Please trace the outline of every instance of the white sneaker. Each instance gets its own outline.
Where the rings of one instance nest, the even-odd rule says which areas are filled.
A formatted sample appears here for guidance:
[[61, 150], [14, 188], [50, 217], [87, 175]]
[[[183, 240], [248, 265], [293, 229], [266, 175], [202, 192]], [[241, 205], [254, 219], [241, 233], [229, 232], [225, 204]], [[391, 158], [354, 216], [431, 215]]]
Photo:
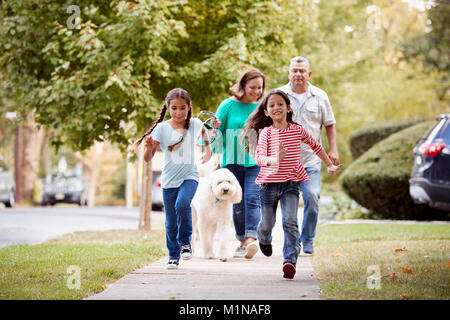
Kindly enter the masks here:
[[182, 259], [185, 260], [191, 259], [192, 257], [192, 249], [190, 244], [185, 245], [181, 246], [180, 254]]
[[234, 255], [234, 257], [241, 258], [245, 257], [245, 256], [247, 253], [247, 247], [243, 245], [240, 245], [240, 246], [236, 248]]
[[247, 252], [245, 256], [246, 259], [252, 259], [257, 252], [258, 251], [258, 247], [256, 243], [256, 241], [253, 242], [247, 245]]
[[179, 261], [178, 259], [170, 259], [167, 264], [166, 267], [166, 269], [178, 269]]

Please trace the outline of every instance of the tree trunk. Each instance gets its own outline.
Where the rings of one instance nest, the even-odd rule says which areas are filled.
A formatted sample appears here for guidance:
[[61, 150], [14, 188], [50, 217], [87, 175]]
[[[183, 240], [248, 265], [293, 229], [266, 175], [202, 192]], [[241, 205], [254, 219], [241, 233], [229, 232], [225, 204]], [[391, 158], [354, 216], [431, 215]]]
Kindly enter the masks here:
[[42, 155], [44, 159], [43, 160], [44, 162], [45, 174], [46, 178], [52, 171], [51, 151], [50, 148], [48, 138], [46, 135], [43, 147], [43, 151]]
[[152, 162], [151, 160], [148, 162], [142, 161], [143, 165], [142, 181], [141, 185], [140, 210], [139, 226], [138, 229], [141, 230], [151, 230], [151, 221], [152, 199]]
[[97, 141], [86, 153], [84, 157], [78, 152], [73, 153], [73, 155], [76, 159], [82, 163], [84, 168], [87, 175], [89, 188], [88, 193], [88, 206], [91, 207], [95, 206], [95, 201], [96, 191], [98, 184], [99, 175], [102, 159], [104, 144]]
[[133, 185], [132, 181], [133, 181], [132, 177], [133, 165], [130, 161], [129, 156], [127, 156], [126, 161], [126, 176], [125, 191], [126, 207], [128, 208], [132, 208], [133, 206]]
[[15, 149], [15, 163], [16, 197], [18, 202], [32, 202], [33, 198], [33, 192], [39, 169], [40, 163], [40, 153], [45, 135], [45, 130], [42, 128], [38, 129], [34, 120], [34, 117], [30, 116], [27, 124], [18, 126], [17, 131]]
[[22, 172], [23, 164], [24, 151], [23, 136], [23, 128], [20, 124], [16, 129], [16, 133], [14, 149], [14, 157], [15, 159], [14, 164], [15, 168], [14, 171], [16, 190], [16, 202], [20, 203], [23, 199], [24, 188], [23, 177], [23, 170]]

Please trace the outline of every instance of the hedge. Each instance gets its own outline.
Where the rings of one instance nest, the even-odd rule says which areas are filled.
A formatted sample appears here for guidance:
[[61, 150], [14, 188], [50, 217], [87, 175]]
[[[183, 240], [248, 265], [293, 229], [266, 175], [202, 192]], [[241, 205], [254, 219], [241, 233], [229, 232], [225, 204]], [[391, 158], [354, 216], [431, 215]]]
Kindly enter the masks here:
[[391, 135], [406, 128], [426, 120], [422, 119], [415, 119], [413, 120], [402, 120], [392, 121], [381, 124], [372, 125], [364, 127], [353, 132], [352, 133], [349, 138], [350, 140], [350, 148], [352, 155], [353, 159], [357, 159], [359, 157], [373, 146], [378, 142], [385, 139]]
[[448, 213], [422, 205], [414, 204], [409, 194], [409, 181], [413, 163], [413, 149], [418, 139], [433, 125], [434, 121], [425, 121], [400, 131], [379, 142], [351, 164], [343, 173], [339, 180], [346, 193], [361, 205], [383, 218], [390, 219], [407, 219], [428, 220], [433, 219], [448, 220]]

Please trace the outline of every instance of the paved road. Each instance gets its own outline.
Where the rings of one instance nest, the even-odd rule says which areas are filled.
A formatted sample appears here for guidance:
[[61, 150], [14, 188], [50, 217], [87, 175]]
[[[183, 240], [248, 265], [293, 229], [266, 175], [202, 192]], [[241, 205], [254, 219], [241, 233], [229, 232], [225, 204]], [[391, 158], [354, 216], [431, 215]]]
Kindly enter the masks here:
[[[70, 232], [94, 230], [133, 229], [137, 229], [139, 216], [139, 208], [113, 207], [97, 207], [91, 208], [75, 206], [56, 206], [52, 207], [32, 207], [14, 208], [10, 209], [0, 208], [0, 247], [16, 244], [36, 244]], [[152, 212], [152, 219], [163, 219], [163, 212]]]

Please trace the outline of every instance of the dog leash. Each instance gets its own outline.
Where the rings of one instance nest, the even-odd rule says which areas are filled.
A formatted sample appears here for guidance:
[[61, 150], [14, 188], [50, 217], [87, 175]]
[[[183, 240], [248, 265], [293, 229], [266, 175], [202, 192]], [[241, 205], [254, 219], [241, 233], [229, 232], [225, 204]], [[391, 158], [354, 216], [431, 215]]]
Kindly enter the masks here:
[[[202, 121], [202, 125], [209, 131], [211, 131], [212, 135], [212, 140], [210, 141], [211, 145], [215, 140], [217, 136], [218, 132], [218, 128], [215, 128], [214, 123], [217, 118], [213, 112], [206, 110], [201, 110], [198, 116], [197, 117]], [[221, 153], [220, 151], [216, 154], [218, 154], [218, 165], [217, 169], [221, 168], [220, 167], [220, 159]], [[203, 116], [207, 116], [208, 118], [204, 121], [201, 120]], [[197, 140], [197, 145], [202, 146], [204, 145], [198, 141], [200, 140]], [[216, 199], [216, 203], [218, 202]]]

